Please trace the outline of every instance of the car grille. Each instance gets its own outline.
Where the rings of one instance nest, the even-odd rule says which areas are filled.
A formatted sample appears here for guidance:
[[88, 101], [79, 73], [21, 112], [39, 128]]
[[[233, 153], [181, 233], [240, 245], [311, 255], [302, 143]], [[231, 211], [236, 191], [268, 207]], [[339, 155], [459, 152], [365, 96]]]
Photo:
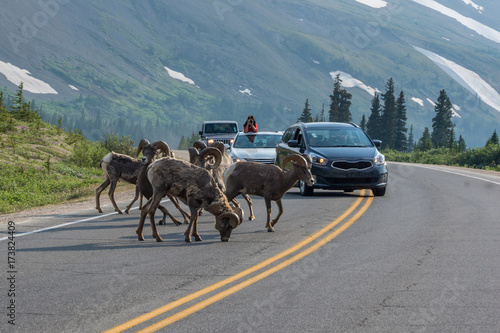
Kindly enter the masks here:
[[[231, 140], [233, 140], [232, 138], [228, 139], [230, 138], [226, 139], [218, 138], [214, 138], [213, 137], [214, 141], [218, 142], [222, 142], [222, 143], [230, 145], [231, 144]], [[209, 140], [208, 138], [207, 141]]]
[[330, 184], [341, 185], [366, 185], [375, 184], [379, 181], [379, 177], [375, 177], [351, 178], [328, 178], [330, 177], [324, 179]]
[[336, 161], [332, 163], [332, 167], [337, 169], [346, 170], [354, 169], [358, 170], [362, 170], [366, 169], [371, 168], [373, 164], [372, 163], [371, 161]]

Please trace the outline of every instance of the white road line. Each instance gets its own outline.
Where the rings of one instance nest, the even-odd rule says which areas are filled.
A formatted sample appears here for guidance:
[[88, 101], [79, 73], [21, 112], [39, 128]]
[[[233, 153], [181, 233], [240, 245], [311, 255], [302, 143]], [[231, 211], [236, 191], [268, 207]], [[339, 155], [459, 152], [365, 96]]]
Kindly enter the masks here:
[[[89, 221], [113, 215], [118, 214], [118, 212], [115, 212], [106, 214], [102, 215], [99, 215], [84, 219], [65, 223], [53, 226], [32, 231], [23, 233], [15, 234], [15, 238], [46, 231], [60, 228], [71, 225]], [[9, 238], [8, 236], [6, 237], [0, 238], [0, 242], [5, 240]], [[161, 202], [161, 203], [166, 202], [171, 200], [167, 199], [162, 201]], [[138, 209], [138, 207], [134, 207], [129, 210], [134, 210]]]

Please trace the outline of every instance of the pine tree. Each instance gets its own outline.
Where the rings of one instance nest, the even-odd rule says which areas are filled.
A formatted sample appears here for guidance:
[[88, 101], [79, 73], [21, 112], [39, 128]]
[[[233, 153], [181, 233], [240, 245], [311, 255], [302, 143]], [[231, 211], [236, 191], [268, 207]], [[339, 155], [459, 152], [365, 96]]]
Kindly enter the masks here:
[[296, 120], [299, 122], [304, 122], [304, 123], [313, 121], [312, 116], [311, 110], [309, 106], [309, 102], [308, 99], [306, 99], [305, 106], [300, 117]]
[[22, 112], [24, 101], [23, 87], [23, 83], [22, 80], [20, 84], [19, 84], [17, 92], [11, 106], [10, 110], [12, 114], [15, 118], [19, 119], [19, 117]]
[[417, 149], [421, 150], [422, 151], [426, 151], [432, 149], [432, 141], [428, 126], [427, 128], [426, 126], [423, 133], [423, 134], [417, 145]]
[[431, 136], [433, 145], [436, 147], [446, 146], [450, 142], [451, 131], [454, 126], [451, 120], [452, 116], [452, 105], [447, 95], [445, 89], [441, 90], [436, 104], [434, 108], [436, 115], [432, 120], [432, 126], [433, 130]]
[[182, 135], [177, 149], [180, 150], [184, 150], [188, 149], [188, 148], [185, 137], [183, 136], [185, 135]]
[[386, 89], [385, 94], [381, 94], [384, 101], [383, 109], [381, 117], [381, 132], [382, 148], [391, 148], [395, 147], [396, 120], [396, 102], [394, 94], [394, 83], [391, 77], [386, 84]]
[[407, 130], [406, 125], [407, 117], [406, 115], [405, 96], [403, 91], [401, 91], [399, 96], [396, 102], [396, 124], [395, 143], [394, 148], [399, 151], [406, 151], [407, 149], [408, 143], [406, 135]]
[[410, 152], [412, 152], [415, 148], [414, 138], [413, 133], [413, 125], [411, 125], [408, 140], [407, 151]]
[[368, 135], [373, 139], [381, 139], [381, 112], [381, 107], [380, 102], [379, 95], [375, 93], [371, 105], [371, 112], [366, 125], [366, 130]]
[[329, 118], [330, 122], [352, 122], [352, 115], [350, 111], [351, 102], [352, 94], [348, 93], [346, 89], [341, 89], [341, 85], [342, 81], [340, 78], [340, 74], [337, 74], [334, 81], [334, 89], [332, 95], [330, 95], [331, 105], [330, 103]]
[[319, 120], [317, 121], [321, 122], [325, 122], [326, 121], [325, 116], [325, 109], [324, 104], [323, 102], [322, 107], [321, 114]]
[[490, 145], [494, 145], [498, 146], [499, 144], [499, 138], [497, 134], [496, 130], [495, 130], [492, 135], [488, 140], [486, 143], [486, 146]]
[[452, 127], [451, 130], [448, 141], [448, 148], [454, 150], [456, 147], [456, 138], [454, 130], [454, 127]]
[[467, 151], [466, 150], [466, 145], [465, 141], [462, 136], [461, 134], [459, 137], [459, 139], [457, 145], [457, 150], [461, 152]]
[[350, 110], [352, 96], [353, 95], [349, 93], [344, 88], [341, 92], [341, 98], [339, 108], [339, 117], [340, 115], [339, 121], [342, 122], [348, 123], [352, 121], [352, 116]]
[[334, 89], [332, 95], [330, 95], [331, 105], [330, 103], [329, 116], [329, 121], [332, 122], [337, 121], [340, 117], [340, 112], [339, 107], [341, 99], [341, 85], [342, 81], [340, 78], [340, 74], [337, 74], [334, 80]]
[[364, 131], [366, 131], [366, 118], [364, 114], [363, 113], [362, 118], [360, 124], [360, 128]]

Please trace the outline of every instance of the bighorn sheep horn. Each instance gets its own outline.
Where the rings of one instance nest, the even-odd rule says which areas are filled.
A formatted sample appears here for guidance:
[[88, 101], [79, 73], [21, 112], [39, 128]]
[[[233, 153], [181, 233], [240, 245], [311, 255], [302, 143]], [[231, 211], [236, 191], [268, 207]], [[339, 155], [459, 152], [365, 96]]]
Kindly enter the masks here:
[[308, 154], [303, 153], [303, 154], [300, 155], [305, 158], [309, 165], [311, 165], [313, 162], [311, 156]]
[[142, 150], [145, 146], [150, 144], [150, 142], [146, 139], [142, 139], [139, 143], [138, 148], [136, 154], [136, 158], [138, 157]]
[[199, 154], [199, 150], [194, 147], [189, 147], [188, 150], [190, 156], [190, 160], [192, 164], [194, 160]]
[[172, 156], [173, 158], [173, 153], [170, 148], [166, 142], [160, 140], [160, 141], [153, 142], [152, 145], [156, 149], [158, 149], [162, 151], [163, 155], [163, 157], [168, 156]]
[[303, 156], [295, 154], [293, 154], [285, 157], [285, 158], [283, 161], [282, 168], [284, 171], [285, 167], [289, 162], [294, 161], [305, 166], [307, 166], [307, 160]]
[[193, 143], [193, 147], [197, 149], [198, 150], [202, 150], [208, 146], [205, 143], [205, 142], [199, 140]]
[[216, 148], [220, 150], [223, 155], [225, 151], [225, 146], [223, 142], [217, 141], [213, 143], [209, 146]]
[[207, 156], [212, 156], [215, 158], [215, 162], [212, 164], [210, 164], [210, 169], [214, 169], [218, 168], [222, 161], [222, 155], [218, 148], [211, 147], [207, 147], [200, 152], [200, 157], [203, 161]]
[[222, 220], [224, 218], [228, 218], [230, 219], [229, 223], [233, 229], [237, 227], [241, 222], [237, 214], [233, 212], [226, 212], [221, 214], [217, 217], [216, 221], [217, 225], [221, 219]]

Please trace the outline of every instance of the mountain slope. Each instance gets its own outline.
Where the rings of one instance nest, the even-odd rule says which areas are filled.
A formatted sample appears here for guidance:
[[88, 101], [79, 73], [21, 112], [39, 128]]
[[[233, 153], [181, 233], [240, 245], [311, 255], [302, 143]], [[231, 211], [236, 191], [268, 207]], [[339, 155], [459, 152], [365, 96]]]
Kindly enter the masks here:
[[[248, 113], [254, 113], [264, 129], [283, 129], [296, 120], [308, 98], [314, 114], [320, 113], [323, 103], [328, 111], [333, 82], [330, 72], [341, 71], [369, 86], [383, 92], [387, 79], [393, 77], [398, 92], [403, 89], [407, 96], [408, 126], [414, 125], [416, 138], [420, 137], [424, 127], [430, 127], [434, 111], [431, 101], [435, 101], [441, 89], [445, 89], [461, 117], [455, 118], [457, 136], [462, 134], [469, 146], [481, 146], [496, 128], [500, 128], [500, 111], [481, 101], [477, 92], [469, 90], [415, 47], [434, 53], [476, 74], [494, 90], [500, 91], [500, 44], [483, 36], [454, 18], [430, 7], [436, 3], [498, 31], [499, 5], [492, 1], [443, 1], [420, 0], [400, 2], [378, 1], [386, 6], [376, 8], [354, 0], [266, 1], [171, 1], [167, 3], [139, 1], [93, 1], [77, 2], [64, 0], [8, 2], [0, 15], [0, 44], [8, 46], [0, 49], [0, 60], [30, 72], [32, 76], [49, 84], [58, 94], [26, 93], [42, 106], [47, 118], [63, 117], [67, 126], [82, 127], [86, 135], [96, 140], [106, 130], [139, 138], [146, 137], [151, 140], [162, 138], [175, 145], [181, 136], [198, 130], [202, 120], [228, 118], [243, 121]], [[359, 122], [362, 114], [369, 115], [371, 95], [367, 91], [354, 87], [348, 89], [353, 95], [352, 113], [354, 122]], [[12, 92], [18, 86], [0, 74], [0, 86]], [[195, 84], [190, 84], [171, 77], [165, 67], [182, 74]], [[423, 106], [411, 99], [424, 101]]]

